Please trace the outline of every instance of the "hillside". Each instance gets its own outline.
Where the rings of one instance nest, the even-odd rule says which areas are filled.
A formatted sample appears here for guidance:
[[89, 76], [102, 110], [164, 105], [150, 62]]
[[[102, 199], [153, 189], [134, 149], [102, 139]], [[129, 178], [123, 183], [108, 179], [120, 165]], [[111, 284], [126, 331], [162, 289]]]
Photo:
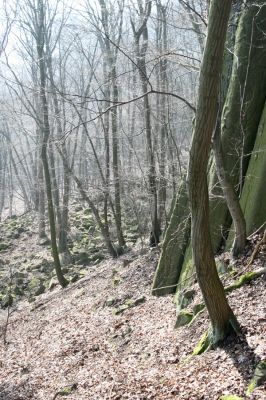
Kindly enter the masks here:
[[[1, 310], [0, 400], [47, 400], [66, 398], [70, 400], [137, 399], [157, 399], [215, 400], [226, 394], [261, 400], [266, 399], [265, 387], [261, 386], [254, 391], [251, 397], [244, 397], [257, 362], [266, 359], [265, 274], [227, 295], [245, 334], [237, 339], [230, 337], [223, 346], [198, 356], [189, 357], [208, 326], [207, 311], [203, 310], [191, 325], [174, 329], [176, 314], [172, 296], [157, 298], [150, 295], [151, 285], [158, 257], [158, 250], [135, 247], [119, 260], [107, 259], [96, 265], [91, 264], [83, 269], [84, 277], [63, 290], [54, 285], [44, 293], [29, 300], [23, 298], [11, 307], [5, 346], [3, 340], [8, 309]], [[24, 262], [31, 252], [36, 252], [37, 241], [37, 234], [31, 233], [30, 240], [26, 241], [25, 232], [10, 241], [9, 248], [1, 252], [2, 260], [16, 256], [16, 263]], [[265, 249], [262, 249], [252, 268], [256, 270], [265, 265]], [[242, 258], [233, 266], [238, 276], [245, 270], [246, 259]], [[196, 294], [190, 309], [201, 301], [199, 291], [195, 284]], [[224, 275], [224, 280], [227, 284], [233, 281], [232, 275]], [[251, 255], [252, 247], [247, 250], [247, 256]]]

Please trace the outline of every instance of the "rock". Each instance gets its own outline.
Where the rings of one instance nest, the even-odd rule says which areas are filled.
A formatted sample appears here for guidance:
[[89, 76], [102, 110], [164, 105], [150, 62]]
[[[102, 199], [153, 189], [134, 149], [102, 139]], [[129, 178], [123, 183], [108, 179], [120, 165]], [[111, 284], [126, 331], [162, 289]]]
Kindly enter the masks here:
[[195, 295], [195, 290], [193, 289], [189, 289], [191, 290], [186, 290], [186, 291], [182, 293], [182, 298], [180, 302], [180, 308], [182, 309], [187, 307], [192, 301]]
[[15, 271], [17, 272], [14, 272], [13, 277], [16, 282], [18, 285], [22, 285], [27, 276], [25, 273], [19, 271]]
[[13, 289], [14, 294], [19, 296], [23, 295], [23, 291], [21, 287], [19, 285], [15, 285], [15, 287]]
[[193, 313], [189, 312], [185, 310], [181, 310], [178, 314], [177, 319], [175, 324], [175, 328], [181, 327], [190, 323], [193, 317]]
[[77, 273], [74, 273], [70, 278], [70, 282], [73, 283], [77, 282], [80, 278], [81, 280], [81, 276]]
[[232, 395], [228, 394], [230, 395], [225, 395], [219, 398], [219, 400], [243, 400], [243, 398], [236, 395]]
[[56, 278], [56, 277], [52, 277], [49, 283], [48, 288], [51, 292], [58, 284], [58, 282]]
[[211, 344], [210, 341], [209, 333], [207, 330], [202, 336], [199, 341], [195, 348], [194, 349], [192, 355], [194, 356], [199, 355], [203, 353], [209, 349]]
[[4, 251], [8, 249], [10, 247], [10, 243], [6, 243], [2, 242], [1, 244], [0, 242], [0, 251]]
[[122, 260], [123, 264], [123, 267], [125, 267], [129, 265], [129, 264], [133, 262], [133, 259], [124, 259]]
[[75, 383], [71, 385], [69, 385], [60, 389], [56, 394], [56, 396], [67, 396], [73, 393], [77, 388], [77, 384]]
[[36, 296], [37, 296], [45, 292], [45, 288], [44, 284], [42, 280], [36, 277], [33, 277], [29, 283], [28, 287], [31, 295]]
[[109, 307], [110, 306], [114, 305], [116, 301], [116, 299], [112, 298], [108, 299], [107, 299], [105, 303], [105, 305]]
[[75, 263], [79, 265], [85, 265], [89, 263], [90, 261], [88, 253], [84, 252], [81, 252], [77, 254], [74, 257]]
[[115, 315], [118, 315], [122, 313], [130, 308], [130, 305], [126, 304], [123, 305], [117, 308], [114, 308], [112, 312], [114, 316]]
[[140, 297], [133, 301], [133, 307], [143, 303], [147, 300], [146, 299], [143, 295], [142, 297]]
[[[140, 304], [144, 303], [146, 300], [145, 296], [138, 298], [134, 300], [135, 299], [127, 299], [125, 303], [117, 308], [115, 308], [113, 309], [113, 313], [114, 315], [118, 315], [129, 309], [137, 306]], [[115, 305], [116, 300], [113, 300], [112, 306], [114, 303]]]
[[113, 287], [117, 287], [119, 285], [120, 281], [120, 279], [118, 277], [114, 277], [112, 280], [112, 285]]
[[43, 238], [40, 238], [38, 242], [39, 245], [41, 246], [45, 246], [50, 244], [50, 239], [47, 237]]
[[262, 361], [257, 364], [254, 375], [248, 387], [246, 394], [249, 396], [252, 394], [256, 387], [260, 386], [261, 385], [265, 382], [266, 382], [266, 361]]
[[196, 315], [205, 308], [205, 304], [203, 303], [199, 303], [193, 306], [193, 312], [194, 316]]
[[1, 304], [2, 308], [4, 308], [11, 307], [13, 303], [13, 296], [9, 293], [5, 295], [4, 295], [2, 299]]
[[228, 269], [228, 264], [225, 262], [221, 260], [217, 260], [216, 258], [215, 262], [216, 264], [216, 268], [219, 275], [221, 275], [227, 273]]

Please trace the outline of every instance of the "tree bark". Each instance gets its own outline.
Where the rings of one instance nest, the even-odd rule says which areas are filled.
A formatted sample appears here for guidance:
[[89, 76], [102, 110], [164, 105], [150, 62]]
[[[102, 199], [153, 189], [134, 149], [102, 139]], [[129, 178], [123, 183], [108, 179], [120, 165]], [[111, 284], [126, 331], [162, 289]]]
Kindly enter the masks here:
[[212, 327], [212, 342], [216, 343], [224, 339], [231, 330], [239, 328], [237, 321], [227, 301], [224, 289], [217, 272], [211, 241], [209, 225], [209, 203], [207, 179], [207, 168], [212, 134], [214, 130], [217, 116], [218, 91], [220, 75], [222, 68], [222, 61], [228, 23], [232, 0], [212, 0], [210, 9], [207, 40], [200, 72], [198, 100], [194, 131], [190, 153], [189, 169], [188, 173], [189, 183], [189, 196], [191, 211], [191, 236], [194, 261], [198, 280], [210, 318]]
[[43, 0], [38, 0], [38, 17], [39, 17], [36, 35], [36, 41], [38, 57], [38, 61], [40, 76], [40, 94], [42, 110], [42, 132], [41, 157], [43, 165], [47, 198], [51, 240], [52, 251], [56, 273], [59, 282], [62, 287], [66, 287], [68, 282], [65, 278], [62, 272], [59, 256], [56, 238], [56, 233], [55, 216], [53, 202], [52, 189], [47, 152], [48, 142], [50, 134], [48, 111], [48, 107], [45, 89], [46, 87], [46, 78], [44, 54], [44, 7]]
[[218, 120], [217, 125], [213, 139], [213, 144], [216, 167], [217, 174], [222, 188], [225, 200], [234, 224], [235, 236], [233, 245], [232, 250], [232, 255], [236, 257], [241, 254], [244, 250], [246, 242], [246, 224], [244, 216], [240, 204], [239, 199], [234, 188], [229, 175], [226, 170], [224, 164], [224, 158], [222, 145], [220, 133], [220, 123]]

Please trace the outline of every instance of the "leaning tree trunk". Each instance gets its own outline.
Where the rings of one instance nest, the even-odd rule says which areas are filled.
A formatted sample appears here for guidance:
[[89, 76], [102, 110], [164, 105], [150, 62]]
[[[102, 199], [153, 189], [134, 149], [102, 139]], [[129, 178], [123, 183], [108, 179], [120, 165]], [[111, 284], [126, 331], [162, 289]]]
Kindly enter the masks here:
[[239, 199], [232, 183], [230, 177], [225, 168], [224, 163], [224, 157], [220, 133], [220, 121], [217, 121], [217, 126], [214, 135], [213, 140], [213, 144], [216, 167], [217, 174], [222, 188], [224, 197], [231, 216], [233, 221], [234, 226], [235, 234], [234, 242], [232, 248], [232, 255], [236, 257], [243, 252], [245, 247], [246, 241], [246, 224], [244, 216], [240, 204]]
[[189, 180], [189, 196], [191, 211], [191, 237], [194, 261], [198, 280], [210, 318], [212, 327], [212, 342], [216, 343], [225, 338], [231, 329], [238, 329], [238, 323], [227, 301], [222, 283], [219, 278], [216, 268], [210, 235], [209, 218], [209, 198], [207, 180], [207, 168], [212, 134], [214, 130], [217, 116], [217, 107], [219, 80], [222, 67], [222, 61], [225, 41], [232, 0], [213, 0], [211, 4], [206, 45], [200, 72], [199, 84], [198, 101], [193, 138], [191, 147], [188, 176]]
[[46, 85], [46, 77], [44, 55], [44, 5], [42, 0], [38, 1], [39, 20], [38, 32], [37, 31], [36, 39], [38, 58], [40, 77], [40, 95], [42, 111], [42, 132], [41, 157], [43, 165], [47, 198], [51, 240], [52, 251], [56, 273], [59, 282], [62, 287], [66, 286], [68, 282], [65, 278], [62, 272], [59, 256], [56, 238], [56, 233], [55, 216], [53, 202], [52, 189], [47, 152], [48, 142], [50, 134], [48, 111], [48, 107], [45, 89]]

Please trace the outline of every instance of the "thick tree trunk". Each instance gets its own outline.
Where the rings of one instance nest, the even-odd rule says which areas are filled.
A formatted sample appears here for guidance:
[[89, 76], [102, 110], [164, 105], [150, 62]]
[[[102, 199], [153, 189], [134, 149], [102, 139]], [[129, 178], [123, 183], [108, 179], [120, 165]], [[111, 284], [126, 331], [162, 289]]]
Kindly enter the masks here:
[[[245, 217], [247, 229], [247, 234], [249, 235], [259, 228], [265, 223], [266, 207], [266, 187], [265, 183], [266, 169], [266, 103], [262, 115], [255, 144], [251, 157], [246, 175], [244, 186], [240, 202]], [[229, 237], [229, 243], [232, 241], [231, 234]]]
[[189, 196], [191, 211], [191, 236], [194, 261], [198, 280], [210, 318], [212, 327], [212, 342], [216, 343], [224, 339], [231, 329], [238, 329], [238, 324], [226, 299], [224, 289], [217, 272], [211, 242], [209, 222], [209, 200], [207, 180], [207, 168], [212, 134], [214, 130], [217, 116], [218, 89], [225, 41], [232, 0], [212, 0], [210, 9], [207, 39], [200, 73], [198, 99], [194, 133], [190, 152], [189, 173]]
[[[264, 33], [265, 29], [266, 7], [264, 0], [257, 1], [246, 1], [243, 7], [241, 15], [239, 19], [235, 40], [235, 45], [233, 50], [234, 58], [230, 82], [228, 87], [226, 99], [222, 114], [221, 125], [221, 137], [224, 155], [224, 161], [225, 169], [230, 176], [231, 181], [238, 194], [241, 194], [242, 188], [248, 165], [255, 141], [260, 120], [266, 98], [266, 37]], [[228, 214], [228, 209], [226, 203], [221, 200], [221, 193], [215, 189], [217, 186], [217, 178], [214, 169], [209, 181], [209, 186], [212, 191], [212, 198], [210, 206], [210, 214], [212, 243], [215, 251], [218, 250], [221, 244], [221, 230], [226, 233], [231, 224], [231, 220]], [[239, 4], [237, 4], [235, 12], [239, 12]]]
[[181, 184], [180, 188], [177, 194], [176, 199], [169, 224], [167, 228], [162, 246], [161, 254], [154, 279], [152, 289], [152, 294], [159, 296], [175, 292], [183, 263], [185, 250], [189, 239], [190, 227], [190, 221], [187, 189], [185, 179]]

